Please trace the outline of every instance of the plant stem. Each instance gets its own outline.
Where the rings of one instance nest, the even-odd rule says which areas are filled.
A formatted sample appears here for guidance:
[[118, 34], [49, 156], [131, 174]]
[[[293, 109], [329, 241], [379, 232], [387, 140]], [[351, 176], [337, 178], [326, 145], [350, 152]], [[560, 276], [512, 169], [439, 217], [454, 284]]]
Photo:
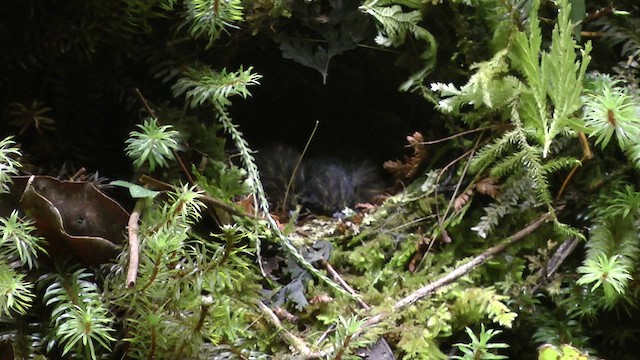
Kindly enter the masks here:
[[129, 248], [129, 262], [126, 280], [126, 286], [130, 288], [135, 285], [139, 263], [139, 247], [138, 230], [139, 228], [138, 223], [145, 201], [144, 197], [137, 200], [137, 201], [129, 219], [128, 226]]

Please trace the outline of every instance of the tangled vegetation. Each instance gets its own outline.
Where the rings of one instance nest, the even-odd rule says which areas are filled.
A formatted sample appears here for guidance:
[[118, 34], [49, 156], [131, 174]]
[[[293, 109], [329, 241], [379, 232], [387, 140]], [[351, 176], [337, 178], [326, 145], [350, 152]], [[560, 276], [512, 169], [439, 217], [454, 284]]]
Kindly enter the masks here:
[[[638, 89], [640, 45], [640, 7], [633, 1], [607, 2], [579, 0], [213, 0], [33, 1], [3, 3], [0, 18], [0, 106], [2, 112], [0, 157], [0, 358], [165, 359], [586, 359], [590, 358], [633, 359], [637, 358], [640, 240], [640, 93]], [[254, 143], [276, 142], [289, 130], [303, 153], [318, 140], [334, 146], [343, 134], [354, 148], [381, 150], [383, 157], [404, 154], [383, 164], [395, 182], [382, 198], [329, 217], [310, 214], [301, 206], [274, 212], [262, 184]], [[317, 106], [329, 117], [343, 112], [353, 128], [338, 119], [340, 131], [321, 141], [300, 133], [297, 123]], [[248, 114], [251, 95], [269, 105]], [[110, 177], [87, 176], [81, 165]], [[296, 104], [302, 93], [313, 107]], [[289, 108], [294, 122], [279, 118]], [[352, 111], [341, 106], [358, 103], [366, 104]], [[403, 153], [405, 138], [412, 153]]]

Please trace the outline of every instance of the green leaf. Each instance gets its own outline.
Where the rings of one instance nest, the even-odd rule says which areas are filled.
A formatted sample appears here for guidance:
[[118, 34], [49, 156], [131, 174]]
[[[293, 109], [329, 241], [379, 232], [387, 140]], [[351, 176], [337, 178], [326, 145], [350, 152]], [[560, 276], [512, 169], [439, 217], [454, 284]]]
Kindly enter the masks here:
[[161, 192], [151, 190], [143, 187], [142, 186], [125, 181], [121, 180], [117, 180], [110, 183], [110, 185], [123, 187], [129, 189], [130, 195], [134, 198], [153, 198]]

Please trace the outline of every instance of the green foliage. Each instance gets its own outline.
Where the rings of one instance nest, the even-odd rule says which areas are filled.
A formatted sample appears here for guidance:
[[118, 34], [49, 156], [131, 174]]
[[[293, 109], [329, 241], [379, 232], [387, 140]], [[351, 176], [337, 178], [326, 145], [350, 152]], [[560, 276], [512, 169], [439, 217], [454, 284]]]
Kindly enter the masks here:
[[[156, 108], [128, 138], [126, 152], [138, 170], [163, 169], [166, 192], [123, 181], [111, 182], [129, 189], [133, 198], [145, 198], [136, 205], [138, 249], [126, 244], [115, 262], [89, 269], [61, 260], [56, 247], [47, 262], [37, 262], [45, 243], [33, 234], [35, 223], [15, 211], [0, 220], [0, 310], [3, 334], [20, 357], [166, 359], [319, 358], [348, 359], [383, 335], [400, 359], [444, 359], [456, 352], [459, 359], [495, 359], [533, 353], [541, 343], [540, 356], [583, 356], [582, 350], [559, 346], [567, 343], [611, 352], [637, 336], [635, 307], [640, 295], [631, 278], [637, 277], [640, 248], [637, 239], [640, 198], [631, 164], [640, 169], [637, 65], [631, 60], [619, 66], [618, 75], [585, 75], [593, 55], [598, 70], [606, 69], [601, 50], [590, 55], [590, 43], [579, 43], [580, 29], [593, 26], [628, 55], [638, 55], [633, 15], [621, 18], [614, 7], [582, 19], [593, 3], [563, 0], [542, 3], [530, 0], [432, 1], [404, 0], [359, 1], [165, 1], [125, 0], [114, 3], [77, 0], [52, 8], [40, 3], [10, 4], [8, 14], [33, 13], [28, 19], [0, 19], [0, 48], [0, 83], [13, 85], [13, 76], [35, 84], [36, 91], [7, 86], [4, 129], [19, 133], [0, 142], [0, 191], [6, 193], [21, 167], [17, 141], [29, 160], [54, 144], [53, 136], [67, 137], [73, 118], [91, 118], [65, 110], [85, 105], [100, 114], [103, 104], [94, 100], [115, 97], [133, 119], [141, 101]], [[258, 53], [244, 50], [248, 38], [267, 33], [250, 45], [276, 40], [284, 56], [328, 76], [330, 64], [339, 54], [361, 47], [369, 53], [383, 49], [386, 56], [414, 72], [400, 89], [422, 91], [447, 117], [419, 112], [429, 122], [425, 140], [447, 135], [452, 143], [427, 155], [428, 164], [407, 158], [419, 178], [362, 218], [352, 214], [341, 220], [310, 219], [302, 213], [276, 218], [270, 212], [251, 147], [233, 118], [232, 99], [252, 96], [248, 90], [262, 79], [249, 65], [272, 66], [273, 58], [253, 62]], [[417, 299], [401, 302], [439, 280], [463, 270], [470, 257], [487, 262]], [[527, 223], [550, 211], [555, 231], [545, 228], [531, 232]], [[353, 287], [356, 295], [347, 292], [315, 267], [321, 266]], [[187, 167], [188, 186], [177, 181], [176, 150]], [[563, 245], [585, 235], [576, 229], [586, 229], [588, 241], [571, 254]], [[589, 144], [575, 141], [579, 132], [585, 132], [599, 147], [588, 157]], [[225, 151], [236, 146], [240, 165], [225, 163]], [[503, 333], [477, 326], [488, 320], [506, 329]], [[454, 156], [471, 153], [468, 167], [455, 164]], [[492, 192], [481, 189], [485, 174], [496, 181]], [[133, 282], [126, 276], [137, 253], [139, 262]], [[135, 83], [149, 100], [133, 98], [129, 91]], [[361, 73], [354, 63], [342, 64], [342, 73]], [[497, 246], [505, 245], [504, 255], [486, 254]], [[102, 91], [81, 93], [95, 82]], [[466, 329], [470, 342], [456, 345]], [[289, 106], [288, 99], [274, 98], [278, 106]], [[522, 242], [510, 243], [514, 234], [524, 234]], [[63, 75], [76, 70], [91, 77]], [[318, 95], [318, 106], [333, 107]], [[17, 42], [6, 34], [25, 33]], [[379, 34], [368, 37], [374, 21]], [[245, 62], [235, 71], [223, 66]], [[372, 329], [369, 320], [383, 317]], [[608, 146], [615, 135], [618, 146]], [[390, 107], [408, 107], [395, 101]]]
[[133, 163], [136, 168], [140, 168], [143, 164], [147, 163], [151, 172], [158, 165], [162, 167], [168, 167], [168, 160], [174, 160], [174, 156], [173, 152], [180, 148], [177, 138], [178, 132], [172, 129], [170, 125], [159, 126], [157, 119], [149, 119], [138, 125], [142, 132], [136, 131], [130, 132], [130, 138], [126, 140], [127, 147], [126, 148], [127, 155], [135, 161]]
[[578, 272], [584, 275], [576, 282], [579, 284], [593, 284], [591, 291], [594, 291], [602, 285], [604, 290], [605, 298], [610, 304], [619, 295], [624, 293], [628, 282], [631, 278], [629, 272], [623, 267], [618, 262], [620, 255], [616, 255], [610, 258], [606, 258], [603, 254], [599, 254], [595, 260], [591, 259], [586, 259], [584, 265], [578, 268]]
[[487, 288], [473, 288], [467, 289], [456, 294], [457, 296], [453, 312], [458, 316], [467, 318], [474, 322], [479, 320], [486, 316], [494, 322], [506, 328], [511, 328], [516, 317], [517, 313], [511, 311], [504, 303], [505, 300], [509, 300], [509, 297], [496, 294], [495, 289], [489, 287]]
[[219, 72], [204, 67], [199, 69], [191, 68], [186, 70], [183, 77], [178, 80], [173, 87], [173, 93], [176, 97], [184, 94], [190, 103], [191, 107], [196, 107], [206, 103], [213, 104], [217, 106], [225, 107], [231, 104], [228, 98], [232, 96], [238, 95], [244, 98], [250, 95], [248, 90], [248, 86], [258, 85], [261, 75], [252, 72], [253, 68], [249, 67], [246, 71], [241, 68], [235, 72], [227, 72], [225, 68]]
[[13, 210], [11, 214], [8, 218], [4, 218], [0, 217], [0, 232], [3, 236], [0, 240], [0, 257], [5, 261], [12, 262], [18, 260], [29, 269], [35, 268], [37, 264], [36, 259], [39, 252], [46, 252], [42, 247], [43, 239], [33, 235], [35, 228], [33, 221], [19, 218], [17, 210]]
[[196, 38], [203, 37], [208, 41], [207, 48], [212, 46], [215, 41], [219, 39], [221, 33], [229, 28], [238, 28], [234, 23], [243, 21], [243, 12], [242, 1], [238, 0], [216, 0], [212, 2], [203, 0], [185, 0], [186, 14], [185, 24], [189, 27], [191, 35]]
[[501, 331], [490, 329], [486, 331], [483, 323], [481, 325], [481, 329], [478, 337], [471, 329], [466, 328], [467, 333], [471, 339], [471, 343], [465, 344], [456, 344], [457, 348], [465, 355], [461, 356], [453, 356], [452, 359], [462, 359], [467, 360], [484, 359], [489, 360], [506, 359], [507, 357], [502, 355], [498, 355], [493, 353], [496, 349], [501, 349], [508, 348], [509, 344], [499, 343], [492, 343], [490, 342], [492, 338], [501, 333]]
[[[379, 45], [386, 47], [397, 47], [406, 43], [408, 35], [412, 35], [416, 39], [426, 42], [426, 48], [420, 55], [420, 59], [424, 62], [424, 66], [410, 77], [405, 83], [400, 86], [400, 89], [404, 91], [415, 89], [435, 68], [437, 51], [437, 41], [429, 31], [418, 24], [422, 19], [422, 14], [420, 10], [416, 10], [422, 5], [418, 2], [412, 1], [389, 1], [367, 0], [360, 6], [360, 10], [368, 14], [374, 18], [380, 26], [375, 41]], [[415, 9], [408, 12], [404, 12], [401, 5]]]
[[364, 347], [371, 342], [356, 336], [362, 329], [365, 323], [366, 319], [360, 320], [356, 316], [346, 319], [340, 316], [337, 323], [337, 327], [333, 339], [330, 339], [330, 343], [334, 345], [334, 352], [331, 358], [334, 359], [346, 359], [344, 360], [352, 359], [354, 360], [362, 358], [360, 356], [350, 355], [355, 349]]
[[10, 177], [18, 174], [18, 170], [22, 165], [13, 157], [17, 157], [21, 156], [20, 150], [15, 146], [16, 144], [11, 137], [5, 137], [0, 143], [0, 193], [4, 193], [9, 192], [9, 185], [12, 181]]
[[[528, 31], [517, 31], [513, 36], [513, 46], [497, 52], [492, 60], [474, 65], [476, 72], [465, 86], [457, 89], [451, 85], [436, 83], [431, 88], [447, 98], [439, 102], [439, 109], [445, 112], [458, 112], [463, 104], [470, 104], [477, 108], [485, 107], [509, 117], [513, 128], [480, 150], [472, 161], [471, 170], [478, 172], [490, 167], [491, 176], [498, 177], [510, 176], [511, 184], [523, 183], [524, 179], [530, 180], [537, 201], [545, 205], [553, 213], [549, 179], [552, 174], [578, 164], [577, 158], [552, 158], [552, 144], [558, 135], [571, 136], [578, 121], [574, 114], [581, 108], [581, 92], [583, 79], [589, 62], [590, 42], [582, 49], [582, 60], [578, 61], [575, 54], [576, 42], [572, 37], [573, 29], [569, 16], [571, 7], [567, 1], [559, 1], [559, 15], [553, 30], [550, 48], [546, 52], [541, 49], [542, 36], [537, 14], [539, 2], [533, 1]], [[508, 207], [488, 207], [492, 212], [487, 214], [483, 222], [475, 227], [481, 236], [498, 224], [498, 219], [508, 213]], [[556, 221], [556, 229], [561, 233], [581, 236], [578, 232]], [[524, 80], [506, 74], [510, 68], [519, 72]]]
[[84, 268], [80, 268], [71, 273], [64, 272], [50, 273], [39, 279], [40, 282], [48, 283], [43, 300], [46, 305], [52, 307], [51, 316], [51, 324], [54, 328], [48, 343], [49, 348], [55, 346], [62, 349], [62, 355], [75, 353], [89, 359], [97, 359], [100, 348], [111, 350], [111, 342], [116, 341], [112, 335], [114, 318], [110, 311], [106, 308], [99, 290], [95, 283], [94, 275]]
[[468, 105], [472, 105], [474, 109], [479, 110], [485, 106], [491, 109], [499, 109], [506, 106], [516, 97], [520, 82], [516, 77], [506, 75], [509, 69], [507, 61], [508, 52], [506, 48], [495, 54], [491, 60], [472, 65], [471, 70], [477, 69], [477, 72], [470, 77], [467, 83], [459, 89], [451, 84], [435, 83], [431, 84], [431, 90], [435, 92], [439, 92], [443, 98], [437, 105], [438, 109], [443, 112], [450, 112], [459, 113], [462, 107]]
[[[518, 32], [515, 37], [514, 60], [516, 68], [523, 74], [526, 80], [526, 87], [523, 92], [522, 107], [522, 116], [525, 126], [531, 127], [536, 130], [536, 136], [543, 149], [542, 157], [547, 158], [552, 140], [559, 134], [568, 131], [573, 121], [573, 115], [582, 105], [580, 100], [583, 78], [590, 60], [589, 53], [592, 47], [588, 42], [581, 52], [581, 61], [576, 60], [576, 41], [572, 38], [573, 26], [570, 20], [571, 6], [567, 1], [558, 1], [560, 10], [556, 24], [553, 29], [551, 45], [549, 51], [542, 52], [540, 57], [542, 37], [537, 17], [533, 16], [530, 20], [530, 25], [528, 33]], [[532, 14], [537, 13], [538, 5], [535, 0], [532, 7]], [[552, 111], [549, 115], [549, 105], [553, 106]], [[550, 105], [547, 99], [552, 100]]]
[[538, 350], [538, 360], [587, 360], [589, 357], [587, 353], [583, 352], [576, 348], [572, 346], [567, 344], [563, 344], [559, 349], [552, 345], [547, 345], [541, 346]]
[[[202, 79], [197, 81], [187, 78], [177, 82], [173, 89], [176, 96], [184, 94], [191, 106], [201, 105], [206, 102], [212, 106], [224, 130], [229, 136], [238, 150], [241, 161], [247, 172], [248, 180], [256, 200], [254, 201], [255, 209], [261, 211], [266, 218], [268, 226], [274, 231], [284, 249], [308, 271], [330, 285], [337, 291], [348, 296], [352, 296], [315, 268], [303, 257], [292, 243], [280, 230], [277, 224], [269, 212], [268, 202], [260, 178], [257, 166], [249, 145], [238, 128], [233, 122], [226, 108], [231, 102], [226, 98], [235, 94], [244, 97], [251, 95], [246, 88], [251, 85], [256, 85], [260, 76], [251, 73], [251, 67], [246, 71], [239, 70], [237, 74], [224, 72], [217, 74], [205, 68], [200, 72], [192, 70], [187, 72], [187, 76], [196, 77]], [[256, 241], [256, 254], [260, 257], [261, 243]]]
[[590, 285], [592, 293], [601, 287], [603, 291], [602, 297], [605, 308], [613, 308], [627, 292], [627, 285], [636, 269], [637, 262], [640, 258], [640, 244], [637, 239], [638, 226], [637, 222], [638, 216], [637, 206], [638, 200], [638, 194], [630, 186], [626, 186], [621, 190], [615, 190], [611, 199], [607, 199], [596, 208], [596, 218], [589, 234], [589, 238], [586, 245], [587, 250], [583, 265], [578, 268], [578, 273], [582, 274], [577, 284]]
[[379, 4], [378, 1], [368, 1], [361, 6], [361, 10], [373, 16], [381, 25], [381, 29], [375, 39], [376, 43], [385, 47], [396, 46], [396, 47], [405, 43], [407, 35], [410, 34], [416, 38], [426, 40], [433, 39], [429, 32], [425, 29], [419, 26], [418, 22], [423, 18], [419, 10], [415, 10], [405, 13], [400, 5], [383, 6], [388, 4]]
[[248, 194], [252, 191], [248, 183], [247, 185], [247, 171], [234, 165], [228, 165], [222, 162], [211, 160], [208, 169], [211, 171], [206, 176], [194, 171], [195, 176], [197, 181], [206, 192], [216, 198], [231, 202], [235, 198], [239, 196]]
[[15, 313], [22, 315], [26, 315], [34, 300], [33, 286], [30, 281], [25, 280], [26, 274], [19, 271], [19, 266], [31, 270], [37, 267], [37, 256], [45, 251], [42, 247], [43, 239], [33, 235], [35, 228], [33, 222], [19, 217], [18, 212], [14, 210], [7, 218], [0, 217], [0, 252], [0, 312], [10, 317]]
[[640, 105], [637, 100], [637, 97], [629, 95], [628, 90], [621, 86], [619, 81], [614, 80], [605, 75], [596, 75], [596, 78], [592, 80], [597, 85], [593, 91], [586, 92], [588, 97], [585, 102], [584, 115], [585, 125], [590, 131], [590, 137], [596, 137], [596, 145], [600, 144], [602, 148], [606, 147], [609, 143], [611, 137], [615, 134], [619, 146], [622, 150], [626, 150], [637, 142], [640, 137], [640, 122], [637, 118], [637, 110]]
[[7, 264], [3, 262], [0, 265], [0, 313], [10, 316], [15, 312], [22, 315], [26, 314], [32, 303], [35, 296], [32, 291], [32, 284], [24, 280], [25, 274], [18, 273]]

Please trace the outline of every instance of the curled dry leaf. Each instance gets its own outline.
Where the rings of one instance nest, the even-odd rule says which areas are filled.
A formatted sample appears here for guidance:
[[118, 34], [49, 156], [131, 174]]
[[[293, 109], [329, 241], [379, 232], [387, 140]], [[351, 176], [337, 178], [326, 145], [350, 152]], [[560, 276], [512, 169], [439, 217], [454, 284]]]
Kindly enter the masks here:
[[384, 168], [391, 173], [399, 180], [407, 180], [412, 178], [417, 174], [420, 165], [426, 158], [428, 154], [423, 142], [423, 136], [420, 132], [416, 132], [412, 135], [407, 137], [407, 141], [413, 149], [414, 153], [412, 157], [406, 157], [402, 160], [388, 161], [383, 164]]
[[468, 189], [458, 196], [454, 201], [454, 208], [457, 213], [461, 211], [464, 206], [468, 203], [474, 192], [473, 187]]
[[333, 299], [332, 297], [328, 295], [323, 293], [324, 294], [320, 294], [310, 299], [309, 301], [311, 304], [322, 303], [328, 303], [333, 301]]
[[490, 196], [494, 199], [498, 197], [500, 192], [500, 185], [497, 185], [495, 179], [490, 177], [486, 177], [471, 186], [457, 197], [454, 202], [454, 208], [456, 212], [460, 212], [464, 206], [468, 203], [475, 192], [486, 195]]
[[420, 263], [425, 255], [428, 251], [433, 241], [430, 237], [421, 237], [420, 241], [416, 245], [416, 253], [412, 257], [408, 266], [411, 273], [415, 273]]
[[50, 246], [49, 254], [54, 257], [59, 254], [66, 254], [70, 251], [76, 255], [87, 265], [96, 265], [114, 259], [120, 251], [120, 246], [124, 241], [129, 214], [116, 202], [97, 189], [91, 182], [62, 181], [48, 176], [13, 177], [14, 184], [10, 195], [2, 198], [2, 208], [21, 208], [34, 219], [39, 235], [45, 237]]
[[496, 184], [496, 179], [490, 177], [486, 177], [476, 182], [475, 187], [476, 191], [482, 194], [490, 196], [494, 199], [498, 197], [500, 192], [500, 185]]

